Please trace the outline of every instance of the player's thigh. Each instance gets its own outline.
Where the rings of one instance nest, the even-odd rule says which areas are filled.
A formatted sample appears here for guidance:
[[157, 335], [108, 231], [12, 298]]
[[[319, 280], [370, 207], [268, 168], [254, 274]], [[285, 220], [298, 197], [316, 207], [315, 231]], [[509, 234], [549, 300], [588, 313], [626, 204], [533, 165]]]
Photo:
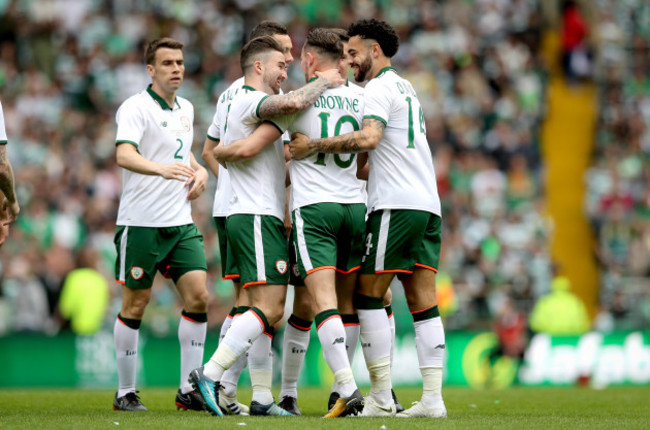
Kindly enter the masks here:
[[369, 215], [366, 228], [365, 252], [361, 272], [366, 275], [388, 273], [412, 273], [415, 266], [417, 256], [423, 240], [430, 215], [428, 212], [413, 210], [377, 210]]
[[160, 256], [159, 247], [159, 229], [151, 227], [121, 226], [117, 226], [114, 242], [117, 253], [115, 268], [116, 281], [131, 289], [146, 289], [151, 288], [156, 271]]
[[232, 248], [229, 243], [226, 228], [226, 217], [214, 217], [215, 226], [217, 231], [221, 261], [222, 277], [224, 279], [231, 279], [235, 282], [238, 282], [238, 278], [237, 267], [235, 263]]
[[287, 285], [289, 277], [289, 259], [285, 231], [283, 222], [277, 218], [272, 216], [242, 214], [230, 215], [225, 223], [229, 240], [232, 246], [235, 259], [243, 288], [258, 284], [270, 284]]
[[169, 227], [161, 229], [161, 249], [166, 251], [165, 256], [159, 265], [159, 270], [164, 274], [169, 277], [177, 284], [180, 278], [188, 272], [197, 271], [207, 272], [207, 265], [204, 248], [203, 238], [197, 227], [193, 223], [181, 226], [173, 227]]

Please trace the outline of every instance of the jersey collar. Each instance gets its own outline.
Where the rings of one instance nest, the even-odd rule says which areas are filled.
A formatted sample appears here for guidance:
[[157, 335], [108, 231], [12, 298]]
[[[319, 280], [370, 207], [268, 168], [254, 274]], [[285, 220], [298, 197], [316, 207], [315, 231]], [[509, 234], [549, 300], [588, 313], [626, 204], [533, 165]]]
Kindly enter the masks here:
[[[150, 96], [160, 105], [163, 110], [173, 110], [173, 108], [168, 105], [166, 101], [155, 92], [152, 90], [152, 86], [151, 84], [147, 87], [147, 91]], [[175, 97], [175, 102], [176, 106], [181, 107], [178, 103], [177, 97]]]
[[391, 70], [397, 73], [397, 71], [394, 67], [390, 66], [389, 66], [382, 68], [377, 74], [375, 77], [376, 78], [380, 77], [383, 74]]
[[243, 85], [242, 88], [250, 91], [258, 91], [258, 90], [248, 85]]

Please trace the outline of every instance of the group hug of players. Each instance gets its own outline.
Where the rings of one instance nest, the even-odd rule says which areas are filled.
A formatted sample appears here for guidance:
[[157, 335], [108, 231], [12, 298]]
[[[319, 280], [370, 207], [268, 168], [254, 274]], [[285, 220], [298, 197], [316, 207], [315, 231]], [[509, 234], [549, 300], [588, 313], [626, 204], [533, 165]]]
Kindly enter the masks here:
[[[183, 81], [182, 44], [166, 37], [150, 43], [144, 56], [153, 84], [121, 105], [117, 113], [117, 161], [125, 169], [115, 242], [118, 253], [116, 272], [124, 300], [114, 328], [119, 385], [113, 404], [115, 410], [146, 410], [135, 390], [138, 330], [157, 270], [173, 280], [185, 304], [178, 329], [181, 348], [181, 384], [176, 396], [177, 408], [205, 410], [216, 416], [235, 414], [282, 416], [299, 415], [297, 383], [314, 321], [326, 362], [335, 376], [325, 418], [348, 416], [447, 417], [441, 393], [445, 338], [435, 296], [435, 281], [441, 245], [441, 210], [422, 109], [412, 85], [398, 75], [390, 60], [399, 48], [399, 37], [388, 23], [372, 19], [355, 22], [346, 30], [319, 27], [310, 31], [302, 48], [300, 64], [307, 85], [284, 95], [280, 88], [292, 60], [292, 43], [284, 25], [266, 20], [253, 29], [240, 57], [243, 75], [221, 95], [203, 148], [203, 158], [218, 180], [213, 209], [221, 253], [223, 277], [234, 281], [237, 303], [222, 325], [219, 347], [202, 367], [207, 317], [206, 263], [201, 235], [192, 222], [190, 202], [203, 192], [209, 175], [191, 154], [193, 106], [175, 93]], [[404, 411], [392, 390], [390, 371], [395, 332], [390, 303], [390, 284], [396, 274], [401, 280], [413, 318], [418, 358], [423, 380], [422, 399]], [[272, 393], [272, 340], [275, 326], [283, 316], [288, 283], [294, 285], [294, 307], [283, 336], [282, 390], [277, 404]], [[364, 397], [357, 387], [350, 365], [359, 339], [371, 381], [370, 393]], [[250, 408], [237, 401], [237, 382], [244, 367], [248, 365], [253, 392]], [[367, 82], [364, 88], [346, 80], [351, 67], [356, 81]]]

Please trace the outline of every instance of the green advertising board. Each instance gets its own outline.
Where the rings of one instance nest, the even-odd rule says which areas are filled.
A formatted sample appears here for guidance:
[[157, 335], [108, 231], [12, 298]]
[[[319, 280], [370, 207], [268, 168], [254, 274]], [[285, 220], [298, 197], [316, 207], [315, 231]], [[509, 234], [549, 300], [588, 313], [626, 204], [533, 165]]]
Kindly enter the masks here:
[[[521, 364], [509, 357], [496, 357], [492, 355], [497, 343], [496, 336], [490, 332], [447, 332], [444, 385], [499, 388], [515, 383], [527, 385], [570, 385], [586, 381], [596, 386], [650, 383], [650, 332], [631, 332], [607, 334], [591, 333], [578, 337], [554, 337], [539, 335], [532, 338]], [[0, 338], [0, 387], [57, 386], [100, 388], [112, 388], [118, 386], [112, 332], [103, 331], [93, 336], [78, 336], [63, 334], [54, 337], [20, 334]], [[141, 332], [138, 359], [138, 386], [173, 386], [178, 384], [179, 361], [178, 340], [174, 337], [158, 337]], [[397, 336], [392, 365], [392, 377], [394, 386], [413, 386], [422, 384], [413, 333]], [[299, 383], [303, 386], [329, 386], [334, 379], [324, 360], [317, 337], [312, 329], [312, 337]], [[362, 354], [359, 348], [352, 366], [359, 385], [368, 385], [369, 381]], [[208, 336], [205, 349], [207, 358], [218, 344], [218, 336]], [[275, 350], [274, 368], [275, 382], [279, 383], [281, 351]], [[274, 340], [274, 346], [281, 346], [282, 332]], [[248, 377], [245, 373], [243, 383], [247, 384]]]

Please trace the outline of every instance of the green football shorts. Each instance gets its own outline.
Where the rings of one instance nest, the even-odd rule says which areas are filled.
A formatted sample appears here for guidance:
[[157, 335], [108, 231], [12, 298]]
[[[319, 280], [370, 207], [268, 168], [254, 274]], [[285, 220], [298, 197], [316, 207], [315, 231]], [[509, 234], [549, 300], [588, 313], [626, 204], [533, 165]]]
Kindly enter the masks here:
[[293, 222], [293, 240], [296, 246], [300, 274], [303, 278], [317, 270], [326, 269], [334, 269], [341, 273], [349, 273], [360, 268], [363, 251], [363, 240], [365, 228], [365, 216], [366, 206], [362, 204], [344, 204], [327, 202], [314, 204], [295, 209], [292, 214]]
[[228, 217], [226, 221], [226, 230], [243, 288], [258, 284], [268, 284], [287, 285], [289, 277], [289, 261], [286, 234], [283, 222], [274, 216], [245, 214], [236, 214]]
[[164, 276], [172, 279], [175, 283], [183, 274], [195, 270], [207, 271], [207, 266], [202, 235], [194, 224], [171, 227], [155, 227], [117, 226], [114, 242], [117, 250], [117, 256], [115, 268], [117, 281], [132, 289], [144, 289], [151, 288], [156, 271], [160, 271]]
[[441, 243], [441, 218], [433, 213], [415, 210], [394, 210], [386, 209], [374, 211], [370, 214], [367, 222], [365, 246], [365, 254], [363, 258], [361, 273], [365, 274], [386, 273], [412, 273], [416, 266], [432, 270], [437, 272], [439, 262]]
[[234, 256], [232, 252], [232, 247], [228, 240], [228, 237], [226, 231], [226, 217], [214, 217], [214, 220], [217, 232], [221, 259], [222, 279], [226, 280], [230, 279], [235, 282], [239, 282], [239, 275], [237, 271], [237, 267], [234, 261]]

